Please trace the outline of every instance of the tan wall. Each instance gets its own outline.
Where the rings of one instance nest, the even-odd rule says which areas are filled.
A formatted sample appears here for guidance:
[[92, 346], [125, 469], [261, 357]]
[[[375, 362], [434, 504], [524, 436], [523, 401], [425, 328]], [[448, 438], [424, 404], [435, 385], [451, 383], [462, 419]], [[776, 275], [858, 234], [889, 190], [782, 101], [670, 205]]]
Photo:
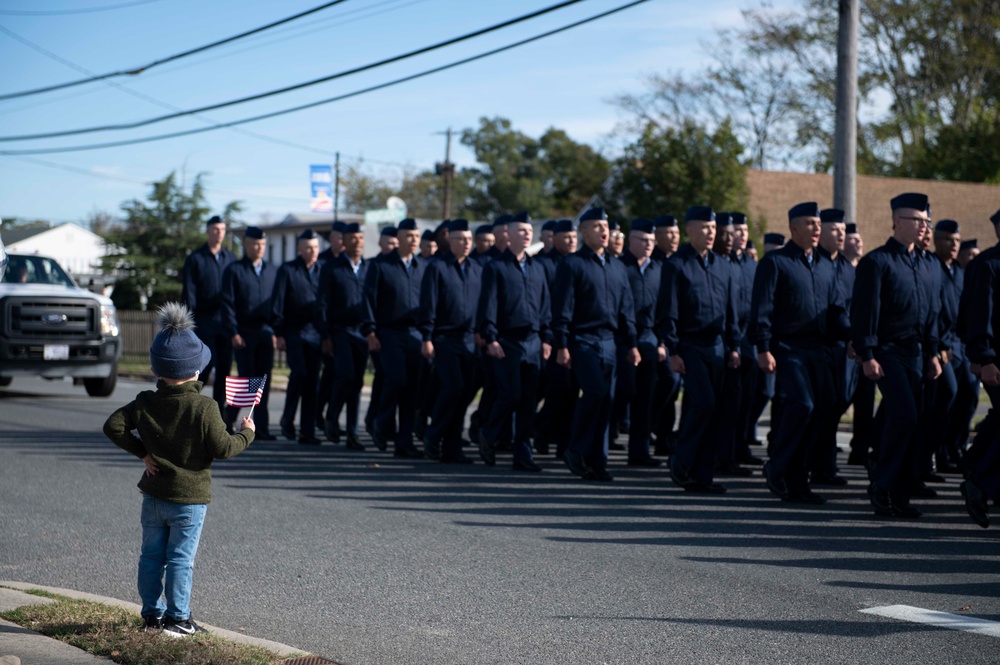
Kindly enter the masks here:
[[[930, 196], [932, 219], [937, 220], [950, 218], [959, 221], [963, 239], [977, 238], [981, 249], [995, 244], [996, 236], [988, 218], [1000, 208], [1000, 185], [995, 185], [867, 176], [859, 176], [858, 181], [858, 225], [869, 250], [881, 244], [892, 234], [889, 201], [898, 194], [905, 192], [921, 192]], [[750, 192], [750, 216], [755, 219], [765, 217], [769, 231], [787, 233], [787, 210], [795, 204], [804, 201], [817, 201], [823, 208], [832, 206], [833, 192], [833, 180], [830, 174], [811, 174], [747, 170], [747, 181]]]

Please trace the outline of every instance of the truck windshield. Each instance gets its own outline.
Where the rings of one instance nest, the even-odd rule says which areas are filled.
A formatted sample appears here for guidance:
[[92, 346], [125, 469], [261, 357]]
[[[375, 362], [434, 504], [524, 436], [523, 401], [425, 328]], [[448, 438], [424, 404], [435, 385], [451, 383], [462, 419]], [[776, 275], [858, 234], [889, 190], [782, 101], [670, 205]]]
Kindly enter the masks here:
[[75, 287], [73, 280], [63, 271], [61, 267], [52, 260], [45, 257], [37, 256], [18, 255], [10, 254], [8, 268], [5, 281], [11, 284], [41, 284], [65, 286]]

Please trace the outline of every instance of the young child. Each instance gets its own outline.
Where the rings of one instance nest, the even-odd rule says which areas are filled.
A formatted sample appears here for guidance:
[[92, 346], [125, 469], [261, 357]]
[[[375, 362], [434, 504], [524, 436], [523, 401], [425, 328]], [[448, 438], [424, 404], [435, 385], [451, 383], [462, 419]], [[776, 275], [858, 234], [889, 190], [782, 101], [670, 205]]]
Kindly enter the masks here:
[[195, 633], [190, 611], [193, 565], [210, 496], [212, 461], [238, 455], [253, 441], [255, 428], [252, 418], [243, 418], [241, 431], [230, 436], [214, 399], [200, 394], [203, 386], [197, 377], [211, 357], [210, 350], [195, 336], [193, 319], [185, 306], [169, 302], [158, 311], [159, 330], [150, 349], [151, 370], [158, 379], [155, 391], [143, 391], [130, 403], [115, 411], [104, 424], [104, 433], [116, 445], [143, 460], [146, 468], [138, 486], [143, 496], [141, 515], [142, 545], [138, 568], [138, 589], [142, 602], [142, 615], [146, 629], [161, 629], [170, 636], [187, 636]]

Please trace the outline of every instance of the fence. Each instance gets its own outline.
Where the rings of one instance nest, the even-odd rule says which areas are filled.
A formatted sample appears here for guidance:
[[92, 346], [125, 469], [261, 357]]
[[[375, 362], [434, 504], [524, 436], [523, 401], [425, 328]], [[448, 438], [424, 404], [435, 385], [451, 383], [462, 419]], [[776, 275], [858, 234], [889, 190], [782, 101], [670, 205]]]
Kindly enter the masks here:
[[126, 362], [148, 362], [150, 346], [157, 331], [156, 322], [156, 312], [148, 311], [118, 310], [118, 314], [121, 332], [122, 346], [122, 360]]
[[[121, 330], [122, 348], [122, 362], [130, 362], [149, 363], [149, 349], [158, 330], [156, 323], [156, 311], [117, 310]], [[285, 367], [285, 353], [278, 351], [275, 356], [275, 367]]]

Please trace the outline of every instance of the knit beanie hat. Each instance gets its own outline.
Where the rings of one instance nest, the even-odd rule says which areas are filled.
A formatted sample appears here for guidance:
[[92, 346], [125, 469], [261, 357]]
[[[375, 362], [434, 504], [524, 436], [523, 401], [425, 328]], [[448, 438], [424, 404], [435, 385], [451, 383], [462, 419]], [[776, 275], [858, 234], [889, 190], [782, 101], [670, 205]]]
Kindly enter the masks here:
[[211, 359], [211, 350], [195, 335], [193, 318], [188, 310], [183, 304], [172, 302], [164, 305], [158, 310], [157, 323], [161, 329], [155, 337], [150, 349], [150, 362], [153, 373], [159, 377], [173, 379], [187, 379], [202, 371], [208, 364]]

